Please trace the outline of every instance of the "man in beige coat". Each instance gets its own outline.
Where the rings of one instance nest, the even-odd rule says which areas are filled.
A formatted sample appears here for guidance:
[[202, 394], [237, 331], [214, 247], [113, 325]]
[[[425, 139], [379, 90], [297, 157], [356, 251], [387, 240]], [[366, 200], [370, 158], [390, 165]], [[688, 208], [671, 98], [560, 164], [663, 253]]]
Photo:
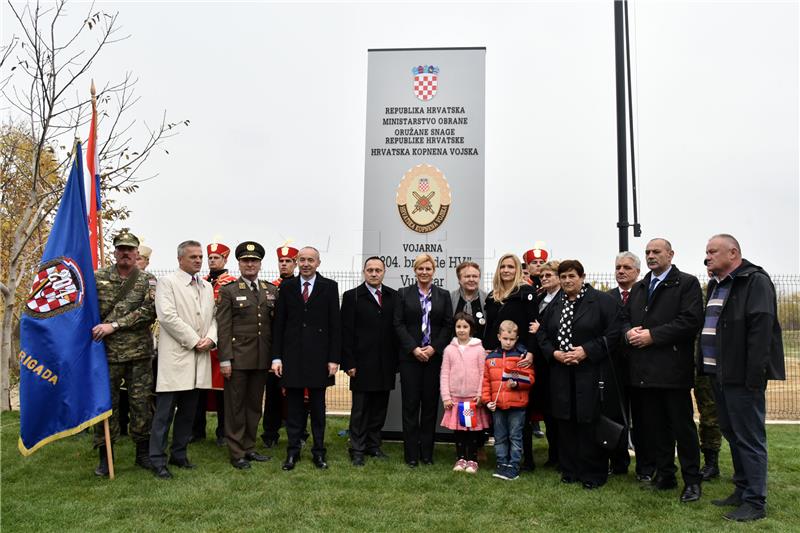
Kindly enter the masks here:
[[169, 430], [174, 416], [173, 440], [168, 463], [184, 469], [196, 467], [187, 458], [186, 451], [190, 438], [199, 389], [211, 389], [211, 364], [209, 352], [217, 343], [217, 331], [213, 287], [198, 275], [203, 261], [202, 247], [198, 241], [185, 241], [178, 246], [179, 269], [172, 274], [159, 279], [156, 290], [155, 306], [160, 327], [158, 346], [158, 372], [156, 385], [157, 401], [151, 431], [149, 451], [154, 473], [158, 478], [167, 479], [173, 477], [167, 468], [166, 450]]

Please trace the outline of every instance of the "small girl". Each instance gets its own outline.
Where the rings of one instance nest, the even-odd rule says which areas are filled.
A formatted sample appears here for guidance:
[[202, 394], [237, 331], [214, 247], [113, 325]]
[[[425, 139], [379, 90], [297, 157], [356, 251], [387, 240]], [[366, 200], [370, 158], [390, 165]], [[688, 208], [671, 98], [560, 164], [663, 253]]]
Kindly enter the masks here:
[[472, 337], [476, 329], [475, 321], [471, 315], [459, 311], [454, 317], [456, 336], [444, 350], [440, 378], [440, 389], [445, 412], [440, 425], [454, 431], [457, 457], [453, 471], [464, 471], [474, 474], [478, 471], [477, 450], [482, 441], [483, 430], [489, 428], [489, 417], [480, 402], [485, 356], [485, 351], [480, 340]]

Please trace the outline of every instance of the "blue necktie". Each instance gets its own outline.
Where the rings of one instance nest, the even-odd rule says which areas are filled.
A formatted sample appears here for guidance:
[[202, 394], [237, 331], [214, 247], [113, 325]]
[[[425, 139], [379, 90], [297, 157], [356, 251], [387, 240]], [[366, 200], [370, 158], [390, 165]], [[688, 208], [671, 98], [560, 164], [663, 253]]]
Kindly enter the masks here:
[[652, 298], [652, 296], [657, 284], [660, 280], [656, 277], [653, 277], [650, 284], [649, 288], [648, 297], [648, 303]]

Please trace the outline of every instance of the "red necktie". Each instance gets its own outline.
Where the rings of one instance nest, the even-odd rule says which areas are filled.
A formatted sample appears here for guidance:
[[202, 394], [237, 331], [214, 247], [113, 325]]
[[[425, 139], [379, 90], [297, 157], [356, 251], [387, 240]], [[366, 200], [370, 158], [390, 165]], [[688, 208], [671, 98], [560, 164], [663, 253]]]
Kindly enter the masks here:
[[307, 302], [309, 298], [309, 289], [310, 283], [308, 282], [304, 282], [304, 286], [303, 290], [302, 295], [304, 302]]
[[623, 290], [622, 292], [621, 290], [622, 298], [622, 304], [625, 305], [626, 305], [629, 297], [629, 291], [627, 290]]
[[383, 307], [382, 306], [382, 294], [380, 289], [376, 290], [379, 306]]

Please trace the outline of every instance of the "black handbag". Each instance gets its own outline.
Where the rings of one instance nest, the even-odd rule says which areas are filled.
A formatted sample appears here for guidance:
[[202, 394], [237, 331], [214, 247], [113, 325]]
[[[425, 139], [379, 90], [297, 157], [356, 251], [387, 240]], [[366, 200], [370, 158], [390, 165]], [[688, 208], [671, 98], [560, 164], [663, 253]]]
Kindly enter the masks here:
[[[604, 415], [600, 416], [595, 425], [595, 441], [598, 445], [607, 450], [616, 450], [623, 436], [628, 425], [628, 421], [620, 392], [620, 384], [617, 378], [613, 360], [611, 352], [606, 343], [606, 349], [608, 353], [609, 364], [613, 378], [617, 386], [617, 397], [624, 423], [625, 424], [621, 424]], [[600, 387], [601, 399], [603, 393], [604, 383], [600, 382]]]
[[601, 415], [595, 425], [595, 442], [604, 449], [611, 451], [617, 449], [624, 432], [625, 428], [624, 424], [620, 424], [604, 415]]

